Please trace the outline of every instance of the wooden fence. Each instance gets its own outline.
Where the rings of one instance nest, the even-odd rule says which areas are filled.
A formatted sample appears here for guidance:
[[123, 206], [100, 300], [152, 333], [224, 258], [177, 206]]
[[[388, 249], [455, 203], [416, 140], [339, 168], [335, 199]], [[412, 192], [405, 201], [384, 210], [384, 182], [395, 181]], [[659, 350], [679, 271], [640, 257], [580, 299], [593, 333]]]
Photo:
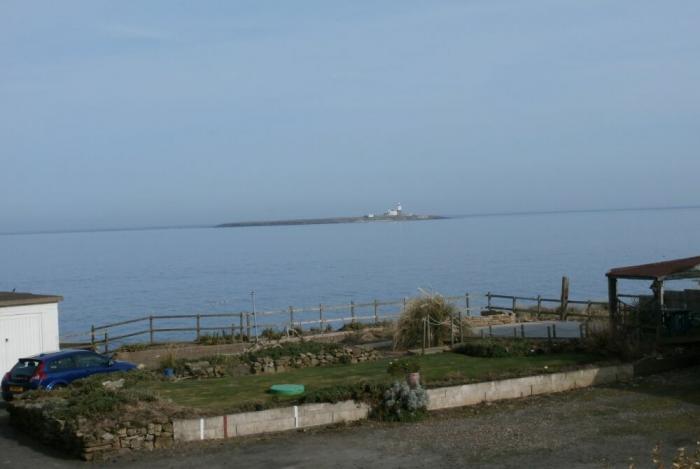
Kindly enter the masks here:
[[[408, 298], [385, 301], [376, 299], [370, 302], [333, 305], [320, 304], [312, 307], [290, 307], [283, 309], [266, 311], [152, 315], [101, 325], [91, 325], [88, 342], [91, 346], [109, 351], [111, 346], [135, 339], [153, 345], [166, 334], [182, 333], [188, 335], [188, 340], [200, 340], [206, 334], [219, 333], [232, 342], [241, 342], [259, 339], [262, 331], [270, 329], [287, 334], [299, 334], [305, 331], [328, 332], [337, 324], [337, 328], [356, 323], [379, 324], [383, 321], [394, 320], [405, 309]], [[601, 309], [607, 310], [607, 302], [587, 300], [554, 299], [541, 296], [531, 297], [496, 294], [490, 292], [483, 295], [472, 295], [446, 296], [446, 300], [457, 307], [458, 317], [454, 318], [461, 325], [464, 316], [481, 315], [481, 310], [512, 312], [517, 315], [530, 314], [538, 318], [554, 316], [558, 319], [576, 318], [590, 319], [607, 317], [607, 313], [600, 314]], [[482, 307], [473, 307], [474, 300], [486, 297], [486, 304]], [[633, 295], [621, 295], [629, 298]]]
[[[538, 318], [545, 316], [555, 316], [562, 321], [568, 318], [577, 318], [592, 319], [598, 317], [607, 317], [607, 312], [604, 314], [597, 313], [595, 308], [608, 310], [608, 302], [588, 300], [579, 300], [547, 298], [540, 295], [534, 297], [530, 297], [496, 294], [490, 292], [485, 295], [487, 299], [487, 304], [485, 308], [488, 311], [507, 311], [512, 312], [517, 315], [525, 313], [534, 315]], [[553, 305], [554, 307], [549, 307], [546, 305]], [[569, 308], [572, 304], [575, 308]], [[507, 301], [504, 305], [503, 299]], [[578, 310], [576, 306], [582, 307]]]
[[[289, 334], [299, 334], [304, 331], [315, 330], [322, 334], [331, 330], [334, 324], [340, 323], [339, 327], [354, 323], [375, 324], [394, 319], [406, 308], [408, 297], [400, 300], [388, 301], [374, 300], [368, 303], [356, 303], [352, 300], [349, 304], [335, 305], [326, 305], [322, 304], [312, 307], [297, 307], [291, 306], [282, 310], [224, 313], [151, 315], [107, 324], [91, 326], [89, 344], [96, 348], [101, 347], [108, 353], [111, 344], [124, 343], [125, 339], [146, 338], [148, 344], [157, 344], [156, 335], [167, 333], [194, 333], [194, 339], [199, 340], [206, 334], [213, 332], [219, 333], [232, 342], [240, 342], [257, 340], [263, 330], [270, 329]], [[470, 316], [475, 309], [470, 307], [470, 294], [445, 297], [446, 300], [457, 307], [459, 323], [464, 315]]]

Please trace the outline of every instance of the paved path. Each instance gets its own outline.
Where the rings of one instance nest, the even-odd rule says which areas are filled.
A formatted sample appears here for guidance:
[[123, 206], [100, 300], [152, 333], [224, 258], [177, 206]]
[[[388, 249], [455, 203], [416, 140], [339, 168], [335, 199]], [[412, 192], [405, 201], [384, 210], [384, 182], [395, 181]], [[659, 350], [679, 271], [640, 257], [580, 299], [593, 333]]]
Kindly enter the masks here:
[[[169, 453], [159, 451], [120, 459], [107, 463], [108, 467], [159, 468], [223, 467], [318, 468], [334, 467], [345, 468], [504, 467], [571, 468], [627, 467], [632, 456], [638, 467], [651, 467], [649, 455], [657, 440], [663, 444], [668, 468], [675, 448], [679, 446], [693, 446], [700, 433], [700, 367], [688, 369], [638, 380], [630, 384], [579, 390], [562, 394], [524, 399], [436, 413], [425, 421], [413, 424], [386, 424], [367, 422], [353, 426], [298, 433], [293, 432], [264, 437], [193, 444], [178, 448]], [[59, 458], [51, 451], [31, 443], [8, 427], [5, 411], [0, 410], [0, 466], [17, 467], [90, 467], [87, 463]]]

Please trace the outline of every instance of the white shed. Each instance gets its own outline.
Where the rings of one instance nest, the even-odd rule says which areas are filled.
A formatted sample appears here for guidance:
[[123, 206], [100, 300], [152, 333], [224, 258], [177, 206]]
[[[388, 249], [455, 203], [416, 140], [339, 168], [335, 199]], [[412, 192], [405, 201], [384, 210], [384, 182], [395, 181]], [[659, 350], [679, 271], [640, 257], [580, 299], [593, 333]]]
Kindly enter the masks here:
[[49, 351], [59, 351], [58, 302], [62, 300], [62, 296], [48, 295], [39, 295], [27, 293], [11, 292], [0, 292], [0, 376], [9, 371], [19, 358]]

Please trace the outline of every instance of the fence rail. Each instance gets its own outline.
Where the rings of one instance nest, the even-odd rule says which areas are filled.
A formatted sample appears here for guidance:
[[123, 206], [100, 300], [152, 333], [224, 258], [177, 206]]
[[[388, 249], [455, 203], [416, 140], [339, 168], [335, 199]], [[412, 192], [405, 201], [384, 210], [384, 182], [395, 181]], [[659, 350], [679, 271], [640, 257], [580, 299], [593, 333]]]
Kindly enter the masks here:
[[[405, 308], [409, 298], [403, 298], [396, 300], [375, 300], [366, 302], [310, 306], [258, 311], [150, 315], [106, 324], [93, 325], [87, 334], [74, 334], [81, 337], [94, 347], [102, 347], [106, 353], [116, 343], [139, 337], [146, 337], [146, 343], [154, 344], [165, 334], [193, 334], [196, 340], [200, 340], [205, 333], [218, 332], [232, 342], [244, 342], [258, 339], [263, 331], [269, 329], [288, 334], [298, 334], [312, 329], [324, 334], [330, 326], [339, 323], [343, 325], [359, 323], [370, 324], [379, 324], [383, 321], [394, 320]], [[607, 302], [586, 300], [566, 300], [566, 305], [580, 305], [586, 307], [578, 311], [562, 307], [562, 300], [540, 296], [518, 296], [489, 293], [482, 295], [466, 294], [444, 297], [446, 301], [456, 306], [457, 319], [460, 325], [464, 316], [481, 315], [481, 311], [510, 311], [517, 315], [534, 313], [538, 318], [556, 316], [561, 319], [569, 317], [590, 319], [603, 316], [600, 312], [600, 308], [607, 308]], [[483, 297], [487, 300], [485, 306], [474, 307], [474, 303], [478, 302], [483, 305]], [[554, 304], [554, 308], [546, 306]]]
[[[488, 311], [509, 311], [515, 314], [524, 313], [535, 314], [537, 318], [544, 316], [557, 316], [559, 319], [564, 320], [570, 317], [586, 318], [591, 319], [595, 317], [607, 317], [607, 313], [603, 314], [598, 314], [594, 313], [594, 307], [605, 309], [607, 312], [608, 302], [588, 300], [573, 300], [566, 298], [549, 298], [538, 295], [534, 297], [494, 294], [489, 292], [485, 295], [487, 299], [487, 304], [485, 308]], [[580, 305], [585, 306], [584, 310], [580, 312], [574, 309], [570, 309], [568, 305]], [[494, 300], [509, 300], [509, 305], [498, 304], [494, 304]], [[547, 308], [544, 304], [555, 304], [555, 309]], [[531, 304], [523, 305], [522, 302], [527, 302]]]

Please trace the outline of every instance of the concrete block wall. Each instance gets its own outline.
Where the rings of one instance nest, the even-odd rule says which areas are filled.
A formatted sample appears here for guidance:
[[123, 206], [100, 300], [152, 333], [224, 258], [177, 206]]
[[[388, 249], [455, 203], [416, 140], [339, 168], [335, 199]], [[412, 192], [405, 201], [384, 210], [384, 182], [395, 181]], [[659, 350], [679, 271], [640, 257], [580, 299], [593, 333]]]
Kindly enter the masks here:
[[[367, 403], [358, 403], [351, 400], [337, 403], [308, 404], [290, 407], [204, 418], [173, 420], [174, 439], [178, 441], [189, 441], [226, 438], [282, 431], [367, 419], [371, 409]], [[633, 365], [621, 365], [608, 367], [588, 369], [511, 379], [432, 389], [428, 390], [429, 401], [428, 410], [434, 410], [472, 405], [487, 402], [525, 397], [540, 394], [557, 393], [579, 388], [631, 379], [633, 375]]]
[[181, 419], [173, 421], [174, 435], [175, 440], [182, 441], [190, 441], [212, 439], [219, 439], [297, 429], [343, 422], [362, 420], [368, 417], [370, 410], [369, 404], [355, 402], [351, 400], [333, 404], [329, 403], [311, 404], [221, 416], [195, 419]]
[[629, 379], [633, 377], [633, 365], [621, 365], [616, 366], [578, 370], [574, 371], [487, 382], [433, 389], [428, 390], [429, 401], [428, 410], [434, 410], [480, 404], [478, 403], [518, 398], [535, 395], [562, 392], [574, 389]]

